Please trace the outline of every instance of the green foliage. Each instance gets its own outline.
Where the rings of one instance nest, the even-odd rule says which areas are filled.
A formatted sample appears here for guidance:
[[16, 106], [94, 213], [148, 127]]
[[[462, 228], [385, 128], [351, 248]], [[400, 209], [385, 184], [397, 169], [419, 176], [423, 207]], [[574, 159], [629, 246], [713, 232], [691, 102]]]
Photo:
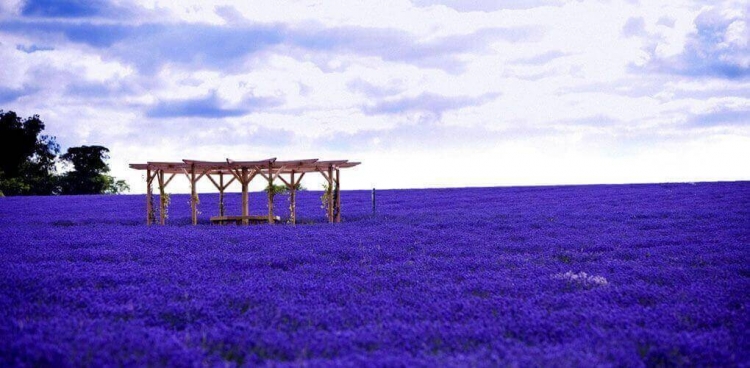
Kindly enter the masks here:
[[[125, 180], [117, 180], [108, 174], [109, 168], [107, 162], [109, 149], [101, 146], [83, 146], [70, 148], [60, 157], [60, 147], [53, 137], [41, 134], [45, 127], [38, 114], [23, 120], [14, 112], [0, 110], [0, 191], [5, 195], [97, 194], [102, 193], [115, 194], [130, 190]], [[73, 170], [61, 174], [57, 174], [57, 164], [61, 161], [73, 166]]]
[[108, 176], [102, 175], [92, 175], [75, 171], [71, 171], [60, 176], [61, 194], [71, 195], [104, 193], [110, 184]]
[[61, 156], [62, 160], [73, 166], [73, 171], [68, 172], [61, 176], [61, 193], [66, 194], [99, 194], [103, 193], [112, 194], [122, 193], [124, 191], [129, 190], [129, 186], [122, 180], [118, 180], [107, 174], [110, 170], [106, 160], [109, 159], [108, 153], [109, 151], [106, 147], [98, 146], [81, 146], [69, 148], [66, 153]]
[[199, 207], [201, 202], [200, 203], [200, 199], [198, 193], [193, 194], [195, 195], [191, 195], [191, 200], [187, 202], [190, 206], [194, 200], [196, 207], [196, 212], [198, 215], [202, 214]]
[[44, 124], [40, 120], [38, 115], [25, 119], [18, 117], [16, 113], [12, 111], [6, 113], [0, 110], [0, 170], [8, 177], [17, 177], [21, 172], [21, 166], [26, 162], [39, 150], [42, 143], [37, 137], [44, 128]]
[[332, 195], [329, 191], [329, 186], [326, 182], [323, 185], [323, 193], [321, 196], [321, 201], [322, 203], [321, 208], [325, 210], [327, 214], [328, 213], [329, 201], [330, 196]]
[[61, 159], [68, 162], [74, 166], [74, 170], [82, 174], [100, 174], [109, 172], [109, 168], [105, 161], [109, 159], [108, 155], [109, 151], [106, 147], [100, 146], [84, 146], [68, 148], [66, 153], [61, 156]]
[[169, 218], [168, 211], [169, 206], [171, 203], [171, 198], [169, 194], [167, 193], [162, 189], [161, 188], [159, 197], [160, 197], [161, 208], [165, 209], [164, 210], [164, 218], [167, 219]]
[[0, 189], [4, 193], [8, 193], [9, 196], [18, 195], [29, 194], [32, 188], [20, 178], [16, 177], [17, 178], [0, 178]]
[[56, 160], [60, 149], [53, 136], [40, 135], [45, 126], [37, 115], [22, 120], [14, 111], [5, 112], [0, 109], [0, 190], [6, 195], [46, 195], [58, 193], [56, 173]]
[[[153, 200], [153, 196], [149, 196], [148, 201], [149, 199], [149, 203], [150, 211], [148, 212], [148, 216], [150, 223], [156, 223], [156, 217], [154, 208], [155, 208]], [[150, 190], [151, 188], [151, 183], [148, 183], [149, 187]]]
[[105, 190], [104, 194], [118, 194], [130, 191], [130, 187], [125, 180], [115, 180], [115, 178], [108, 176], [112, 182]]
[[[288, 194], [289, 192], [289, 188], [285, 185], [278, 185], [275, 184], [271, 185], [267, 185], [263, 190], [267, 193], [272, 190], [272, 197], [279, 194]], [[306, 189], [300, 185], [302, 184], [298, 183], [295, 186], [295, 190], [298, 191], [304, 190]]]
[[278, 194], [284, 194], [288, 193], [288, 188], [284, 185], [268, 184], [263, 190], [267, 193], [271, 192], [271, 196], [273, 197]]

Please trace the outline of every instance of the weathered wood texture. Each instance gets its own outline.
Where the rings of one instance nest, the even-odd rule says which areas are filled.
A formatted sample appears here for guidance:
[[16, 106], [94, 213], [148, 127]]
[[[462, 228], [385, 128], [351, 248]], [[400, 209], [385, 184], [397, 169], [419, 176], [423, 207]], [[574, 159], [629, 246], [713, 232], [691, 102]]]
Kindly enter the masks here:
[[233, 223], [237, 224], [260, 223], [265, 223], [268, 221], [267, 216], [263, 215], [257, 216], [216, 216], [210, 218], [211, 223], [216, 224], [222, 224]]
[[334, 208], [333, 187], [333, 165], [329, 165], [328, 170], [328, 186], [327, 190], [328, 194], [327, 196], [328, 204], [328, 219], [330, 223], [334, 222], [334, 211], [333, 206]]
[[[327, 216], [329, 222], [341, 222], [340, 169], [357, 166], [361, 162], [350, 162], [346, 160], [335, 160], [321, 161], [317, 159], [310, 159], [279, 161], [274, 158], [254, 161], [236, 161], [229, 159], [225, 161], [216, 161], [184, 160], [180, 162], [148, 162], [144, 164], [129, 164], [130, 168], [138, 170], [146, 170], [147, 191], [146, 196], [147, 225], [155, 223], [155, 212], [153, 204], [153, 180], [156, 179], [159, 188], [160, 206], [160, 225], [166, 224], [167, 217], [168, 195], [165, 188], [177, 174], [184, 173], [191, 185], [191, 218], [193, 225], [197, 224], [199, 199], [197, 191], [197, 182], [206, 175], [219, 192], [219, 217], [225, 217], [224, 194], [229, 185], [236, 180], [240, 183], [242, 192], [242, 216], [230, 216], [247, 225], [253, 217], [249, 215], [249, 184], [258, 174], [267, 181], [269, 189], [268, 198], [268, 214], [264, 217], [269, 224], [278, 221], [278, 216], [274, 216], [274, 208], [272, 188], [275, 180], [280, 179], [290, 192], [290, 222], [296, 225], [296, 204], [297, 190], [304, 175], [309, 172], [319, 172], [327, 182], [326, 198]], [[223, 175], [231, 175], [231, 179], [225, 184]], [[289, 182], [281, 174], [290, 175]], [[211, 175], [218, 175], [218, 183]]]
[[341, 204], [340, 193], [340, 170], [336, 168], [335, 173], [335, 178], [334, 211], [334, 222], [341, 222], [341, 212], [340, 208]]
[[147, 169], [146, 174], [147, 189], [146, 190], [147, 214], [147, 225], [151, 225], [154, 220], [153, 197], [153, 181], [155, 172], [153, 176], [150, 169]]
[[268, 223], [273, 225], [274, 221], [274, 217], [273, 213], [274, 209], [274, 201], [273, 203], [274, 196], [274, 192], [273, 183], [274, 179], [273, 172], [273, 164], [269, 162], [268, 169], [268, 173], [267, 177], [268, 183], [267, 189], [268, 205], [267, 203], [268, 211]]

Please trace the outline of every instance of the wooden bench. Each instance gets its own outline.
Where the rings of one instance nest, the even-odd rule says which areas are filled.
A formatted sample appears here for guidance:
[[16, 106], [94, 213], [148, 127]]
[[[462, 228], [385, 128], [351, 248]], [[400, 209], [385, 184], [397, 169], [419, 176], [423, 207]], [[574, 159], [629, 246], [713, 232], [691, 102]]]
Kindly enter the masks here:
[[[233, 223], [238, 225], [242, 224], [246, 219], [248, 223], [258, 224], [257, 223], [268, 223], [268, 216], [250, 215], [252, 216], [215, 216], [210, 218], [211, 224], [218, 224], [222, 225], [230, 223]], [[275, 216], [273, 221], [280, 221], [280, 216]]]

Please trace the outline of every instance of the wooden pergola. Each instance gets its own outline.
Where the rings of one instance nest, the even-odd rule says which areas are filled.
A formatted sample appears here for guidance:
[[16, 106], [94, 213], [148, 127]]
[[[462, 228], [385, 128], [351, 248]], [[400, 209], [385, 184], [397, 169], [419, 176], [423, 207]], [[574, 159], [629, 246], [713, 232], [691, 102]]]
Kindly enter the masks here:
[[[252, 220], [266, 220], [270, 223], [274, 223], [273, 206], [273, 191], [268, 189], [268, 212], [267, 219], [263, 216], [250, 216], [248, 188], [251, 181], [258, 176], [262, 177], [271, 189], [276, 178], [284, 183], [290, 194], [290, 223], [296, 224], [296, 192], [303, 177], [308, 173], [320, 173], [327, 182], [326, 194], [328, 222], [341, 222], [340, 181], [340, 169], [354, 167], [361, 163], [342, 160], [321, 161], [317, 159], [310, 159], [279, 161], [274, 158], [254, 161], [236, 161], [229, 159], [225, 161], [214, 161], [184, 160], [180, 162], [148, 162], [144, 164], [130, 164], [130, 169], [145, 170], [147, 187], [146, 197], [147, 205], [147, 224], [150, 225], [156, 221], [153, 203], [153, 192], [152, 185], [155, 178], [159, 189], [160, 198], [159, 209], [160, 216], [159, 223], [163, 226], [166, 222], [167, 195], [164, 190], [176, 175], [183, 174], [188, 178], [191, 186], [191, 204], [192, 224], [197, 225], [198, 194], [196, 187], [199, 180], [206, 176], [219, 192], [219, 216], [211, 218], [212, 222], [235, 220], [247, 224]], [[225, 216], [224, 192], [233, 181], [238, 181], [242, 189], [242, 216]]]

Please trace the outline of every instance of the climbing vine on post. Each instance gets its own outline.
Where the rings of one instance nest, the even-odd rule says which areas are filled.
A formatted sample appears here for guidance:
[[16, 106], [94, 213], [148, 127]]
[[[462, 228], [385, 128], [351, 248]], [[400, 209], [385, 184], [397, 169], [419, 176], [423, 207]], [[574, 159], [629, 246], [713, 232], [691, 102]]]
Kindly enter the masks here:
[[[162, 225], [166, 224], [168, 216], [168, 207], [172, 201], [165, 189], [174, 177], [186, 174], [191, 186], [189, 199], [191, 206], [192, 224], [197, 226], [200, 200], [197, 191], [197, 184], [201, 178], [206, 177], [219, 190], [219, 216], [210, 217], [211, 223], [222, 223], [231, 222], [240, 217], [243, 224], [258, 220], [261, 216], [249, 216], [249, 196], [248, 187], [253, 178], [260, 175], [267, 180], [268, 212], [268, 223], [272, 224], [280, 218], [273, 213], [275, 195], [280, 194], [288, 194], [290, 216], [288, 221], [296, 224], [296, 193], [301, 190], [300, 181], [307, 173], [320, 173], [327, 183], [322, 186], [324, 190], [321, 197], [321, 208], [327, 212], [328, 223], [341, 222], [340, 169], [354, 167], [361, 163], [344, 160], [335, 160], [321, 161], [317, 159], [291, 160], [281, 161], [271, 158], [266, 160], [248, 161], [237, 161], [229, 159], [225, 161], [210, 161], [188, 160], [166, 162], [162, 161], [150, 161], [146, 163], [130, 164], [130, 168], [146, 171], [147, 188], [146, 211], [147, 224], [151, 224], [157, 216]], [[226, 188], [236, 180], [242, 185], [242, 216], [225, 216], [224, 212], [230, 210], [224, 201]], [[160, 195], [158, 210], [154, 208], [155, 195]], [[158, 192], [154, 193], [151, 182], [156, 180], [158, 184]], [[285, 185], [273, 185], [277, 179], [282, 181]], [[231, 175], [229, 182], [223, 181], [226, 175]]]
[[146, 178], [147, 186], [146, 190], [147, 202], [147, 224], [150, 225], [156, 223], [156, 216], [154, 208], [153, 183], [153, 181], [156, 177], [157, 173], [152, 174], [150, 168], [146, 173]]
[[[168, 208], [171, 202], [171, 199], [169, 194], [165, 192], [164, 188], [162, 186], [160, 189], [160, 209], [163, 209], [162, 220], [163, 220], [169, 219], [168, 218]], [[162, 225], [164, 224], [163, 221], [162, 221]]]
[[188, 204], [195, 203], [196, 211], [197, 214], [202, 214], [202, 212], [198, 209], [200, 204], [200, 201], [199, 196], [196, 192], [192, 197], [191, 201], [188, 202]]
[[154, 201], [153, 196], [149, 196], [149, 205], [148, 222], [149, 224], [156, 223], [156, 212], [154, 209]]
[[325, 209], [327, 215], [328, 213], [330, 204], [331, 192], [328, 184], [324, 182], [323, 187], [323, 193], [321, 196], [321, 203], [322, 201], [321, 209]]

